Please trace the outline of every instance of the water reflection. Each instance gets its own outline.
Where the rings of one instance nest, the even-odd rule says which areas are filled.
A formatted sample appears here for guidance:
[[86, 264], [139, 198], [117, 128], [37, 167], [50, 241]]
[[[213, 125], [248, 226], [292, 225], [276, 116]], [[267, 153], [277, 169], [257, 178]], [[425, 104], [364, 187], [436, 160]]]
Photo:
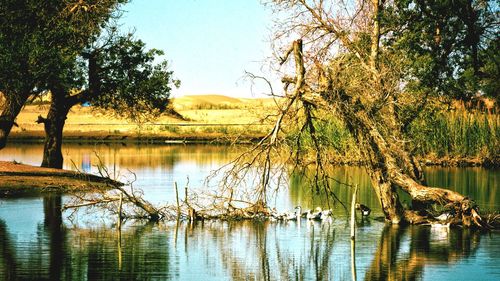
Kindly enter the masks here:
[[[276, 223], [267, 221], [172, 223], [157, 225], [125, 225], [121, 232], [99, 220], [92, 217], [88, 224], [82, 221], [70, 222], [59, 208], [66, 198], [55, 195], [41, 198], [0, 199], [0, 276], [7, 280], [161, 280], [169, 279], [203, 280], [347, 280], [351, 279], [350, 258], [350, 244], [347, 214], [340, 205], [334, 206], [334, 220], [328, 224], [303, 222]], [[359, 200], [373, 209], [372, 216], [367, 220], [358, 219], [356, 239], [356, 262], [358, 278], [368, 280], [393, 280], [500, 279], [500, 236], [497, 232], [490, 235], [459, 229], [438, 229], [427, 226], [393, 227], [372, 219], [382, 215], [366, 173], [358, 168], [339, 168], [333, 172], [336, 179], [342, 182], [359, 185]], [[65, 145], [66, 167], [71, 167], [75, 163], [81, 169], [94, 169], [96, 150], [111, 171], [122, 174], [127, 168], [135, 171], [139, 179], [136, 185], [144, 188], [147, 198], [167, 202], [174, 192], [170, 184], [177, 181], [181, 187], [187, 175], [193, 183], [202, 180], [211, 170], [227, 162], [238, 153], [238, 149], [216, 146], [147, 146], [143, 147], [114, 145], [107, 146], [77, 145]], [[427, 169], [428, 183], [438, 186], [451, 187], [476, 199], [485, 208], [498, 210], [500, 205], [497, 187], [500, 181], [499, 171], [472, 168], [468, 169]], [[275, 200], [285, 209], [300, 205], [305, 209], [325, 205], [326, 197], [308, 187], [303, 177], [291, 175], [288, 188]], [[37, 164], [42, 152], [41, 145], [17, 145], [3, 150], [0, 159]], [[348, 202], [352, 191], [345, 186], [332, 182], [332, 186], [339, 199]]]
[[206, 275], [224, 279], [239, 280], [302, 280], [306, 279], [331, 280], [335, 269], [332, 265], [332, 259], [335, 243], [335, 233], [333, 225], [311, 225], [302, 227], [292, 223], [286, 225], [267, 222], [247, 222], [201, 222], [190, 225], [181, 224], [179, 232], [184, 232], [182, 243], [175, 244], [174, 251], [177, 253], [181, 252], [190, 258], [190, 262], [194, 265], [201, 262], [200, 266], [196, 267], [197, 272], [190, 272], [188, 276], [197, 279]]
[[4, 276], [5, 280], [15, 280], [17, 270], [16, 253], [16, 249], [13, 245], [11, 238], [7, 232], [7, 227], [6, 223], [2, 220], [0, 220], [0, 247], [1, 255], [0, 272], [2, 276]]
[[[155, 203], [175, 202], [174, 186], [175, 181], [181, 187], [185, 186], [189, 180], [190, 188], [198, 188], [204, 185], [205, 178], [212, 171], [229, 162], [241, 152], [242, 147], [234, 147], [211, 145], [164, 145], [104, 144], [86, 144], [68, 143], [63, 146], [64, 163], [63, 168], [68, 169], [76, 169], [98, 174], [97, 166], [101, 163], [106, 167], [111, 177], [126, 182], [135, 180], [134, 186], [145, 190], [145, 198]], [[1, 151], [0, 160], [17, 161], [25, 164], [40, 165], [43, 153], [43, 144], [12, 144]]]
[[[137, 174], [137, 180], [134, 185], [146, 191], [146, 198], [156, 203], [175, 202], [174, 181], [181, 187], [186, 186], [188, 176], [190, 187], [202, 187], [205, 179], [212, 170], [216, 169], [234, 159], [244, 148], [240, 146], [233, 147], [213, 145], [165, 145], [103, 144], [85, 144], [69, 143], [64, 145], [63, 152], [65, 158], [64, 165], [66, 169], [78, 169], [97, 173], [96, 165], [101, 161], [108, 169], [111, 175], [124, 181], [131, 179], [130, 170]], [[500, 170], [492, 170], [477, 168], [427, 168], [425, 172], [429, 185], [453, 189], [474, 199], [485, 210], [498, 210], [500, 203], [500, 189]], [[344, 202], [349, 202], [351, 194], [351, 189], [339, 183], [356, 184], [360, 187], [359, 200], [373, 210], [377, 216], [381, 215], [379, 204], [371, 187], [370, 179], [362, 168], [350, 167], [341, 167], [332, 171], [333, 178], [337, 180], [329, 182], [338, 198]], [[275, 202], [280, 208], [293, 208], [300, 203], [304, 209], [319, 206], [327, 207], [326, 196], [317, 194], [310, 186], [306, 178], [297, 174], [292, 174], [289, 180], [289, 189], [279, 198]], [[43, 151], [43, 144], [11, 144], [0, 152], [0, 160], [15, 160], [23, 163], [37, 165], [41, 163]]]
[[[165, 233], [153, 231], [151, 226], [134, 227], [123, 234], [121, 248], [117, 242], [116, 233], [108, 229], [67, 229], [59, 227], [40, 227], [33, 241], [21, 243], [10, 234], [4, 221], [0, 219], [0, 254], [0, 275], [6, 280], [149, 280], [154, 279], [163, 280], [170, 276], [167, 239]], [[123, 260], [119, 259], [119, 251], [122, 251]]]
[[45, 195], [43, 199], [44, 217], [43, 231], [47, 237], [47, 243], [49, 247], [49, 253], [48, 280], [61, 280], [63, 275], [62, 268], [63, 270], [65, 259], [64, 259], [66, 252], [65, 246], [66, 236], [66, 230], [63, 224], [61, 208], [62, 208], [62, 199], [60, 195]]
[[483, 210], [498, 211], [500, 204], [500, 169], [486, 169], [477, 167], [463, 168], [451, 167], [453, 168], [430, 168], [426, 169], [426, 174], [429, 184], [441, 187], [449, 188], [455, 190], [472, 198], [476, 201]]
[[[114, 166], [118, 172], [123, 169], [140, 170], [147, 168], [163, 167], [167, 169], [171, 169], [180, 163], [195, 163], [198, 165], [210, 165], [214, 163], [226, 163], [233, 159], [233, 157], [242, 151], [243, 146], [234, 147], [219, 145], [161, 145], [143, 144], [139, 145], [133, 144], [108, 143], [96, 144], [88, 144], [66, 143], [62, 150], [64, 157], [64, 168], [69, 169], [87, 169], [90, 167], [93, 172], [96, 171], [95, 167], [99, 162], [98, 156], [103, 163], [111, 170]], [[34, 143], [18, 144], [14, 143], [1, 150], [0, 159], [10, 161], [15, 160], [26, 164], [37, 165], [41, 164], [43, 153], [43, 145]]]
[[[348, 229], [341, 223], [322, 224], [303, 221], [300, 225], [296, 223], [245, 222], [204, 222], [161, 225], [138, 225], [125, 227], [120, 236], [115, 229], [97, 227], [93, 229], [55, 226], [41, 224], [31, 241], [18, 241], [4, 221], [0, 219], [0, 275], [9, 280], [158, 280], [175, 279], [198, 280], [202, 279], [259, 280], [349, 280], [350, 276]], [[435, 275], [443, 274], [439, 267], [446, 269], [448, 279], [462, 279], [448, 268], [454, 265], [479, 273], [483, 280], [498, 277], [498, 264], [493, 260], [482, 260], [477, 254], [481, 249], [480, 239], [488, 239], [488, 249], [481, 248], [491, 256], [498, 257], [500, 246], [499, 236], [488, 237], [481, 233], [457, 229], [450, 230], [446, 235], [435, 236], [432, 228], [423, 226], [395, 227], [373, 222], [376, 226], [368, 231], [362, 228], [358, 234], [357, 258], [358, 276], [367, 280], [436, 280], [432, 266], [438, 267]], [[493, 270], [487, 271], [489, 265]]]
[[[339, 201], [348, 204], [352, 198], [353, 186], [357, 185], [359, 189], [358, 196], [358, 200], [365, 205], [370, 206], [375, 216], [383, 216], [382, 211], [379, 205], [378, 200], [371, 186], [370, 179], [364, 169], [359, 167], [339, 167], [331, 172], [330, 176], [336, 180], [329, 181], [329, 187]], [[299, 202], [304, 209], [313, 209], [319, 206], [325, 209], [328, 205], [328, 201], [332, 202], [332, 197], [326, 195], [322, 187], [318, 193], [314, 188], [309, 187], [311, 184], [308, 175], [292, 174], [290, 181], [290, 185], [288, 194], [290, 202]], [[347, 217], [347, 209], [337, 201], [336, 201], [332, 207], [337, 216]]]
[[379, 241], [378, 248], [373, 261], [365, 276], [365, 280], [422, 280], [424, 269], [430, 265], [441, 265], [449, 268], [452, 264], [459, 262], [474, 255], [479, 245], [479, 241], [482, 233], [461, 229], [438, 228], [426, 226], [412, 226], [406, 227], [390, 226], [386, 226], [383, 230]]
[[[66, 248], [66, 231], [62, 224], [61, 205], [61, 196], [48, 196], [43, 199], [44, 221], [39, 223], [36, 227], [36, 234], [30, 237], [23, 237], [19, 239], [19, 234], [15, 235], [9, 233], [9, 227], [4, 220], [0, 219], [0, 250], [2, 255], [0, 269], [0, 276], [5, 276], [5, 280], [22, 280], [26, 279], [35, 280], [61, 280], [64, 275], [63, 269], [65, 266], [67, 249]], [[18, 240], [25, 240], [20, 245]]]

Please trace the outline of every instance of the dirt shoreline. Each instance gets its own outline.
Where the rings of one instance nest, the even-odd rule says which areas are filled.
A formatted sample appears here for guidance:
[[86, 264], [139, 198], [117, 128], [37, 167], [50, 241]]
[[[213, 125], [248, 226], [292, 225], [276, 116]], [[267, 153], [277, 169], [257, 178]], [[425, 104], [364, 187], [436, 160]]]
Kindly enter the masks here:
[[4, 161], [0, 161], [0, 197], [12, 197], [34, 195], [38, 195], [46, 193], [63, 193], [84, 191], [89, 192], [93, 190], [100, 190], [110, 188], [116, 185], [121, 185], [121, 183], [105, 178], [89, 174], [86, 174], [73, 171], [40, 167]]
[[[417, 159], [423, 167], [472, 167], [495, 168], [500, 168], [500, 156], [494, 157], [467, 157], [455, 156], [457, 157], [448, 156], [439, 158], [434, 156], [428, 157], [419, 156]], [[365, 165], [364, 161], [356, 160], [332, 160], [331, 164], [335, 166], [355, 166], [359, 167]]]
[[[184, 135], [174, 136], [170, 135], [148, 134], [136, 135], [138, 134], [110, 134], [106, 132], [96, 132], [93, 134], [82, 134], [68, 132], [64, 135], [63, 140], [66, 142], [79, 142], [92, 143], [99, 142], [122, 143], [153, 143], [158, 144], [167, 143], [199, 143], [230, 144], [245, 144], [258, 142], [263, 137], [259, 135], [229, 135], [229, 136], [220, 134], [206, 135]], [[31, 133], [10, 133], [8, 141], [14, 143], [39, 143], [44, 141], [44, 134], [36, 134], [29, 132]]]

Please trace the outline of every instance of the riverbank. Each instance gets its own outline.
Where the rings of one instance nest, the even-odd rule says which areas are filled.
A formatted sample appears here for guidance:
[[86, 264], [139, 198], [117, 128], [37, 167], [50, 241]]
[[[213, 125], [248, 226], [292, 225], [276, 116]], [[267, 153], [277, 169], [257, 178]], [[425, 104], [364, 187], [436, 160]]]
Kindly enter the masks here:
[[[263, 119], [274, 106], [274, 99], [239, 99], [217, 95], [208, 95], [204, 96], [186, 96], [172, 100], [172, 109], [179, 114], [164, 114], [152, 122], [135, 123], [90, 106], [74, 106], [68, 115], [64, 128], [64, 141], [128, 141], [145, 143], [180, 142], [210, 142], [214, 143], [249, 142], [265, 135], [273, 125], [273, 120]], [[22, 142], [31, 142], [44, 141], [44, 126], [35, 122], [39, 115], [46, 116], [49, 104], [32, 105], [26, 105], [16, 119], [17, 126], [13, 128], [9, 136], [9, 141]]]
[[[257, 143], [263, 136], [263, 134], [248, 134], [243, 132], [229, 135], [215, 132], [208, 134], [179, 134], [159, 133], [146, 133], [142, 134], [130, 133], [111, 133], [104, 131], [96, 131], [94, 132], [65, 132], [63, 139], [64, 142], [77, 143], [106, 143], [161, 144], [232, 144], [236, 143], [241, 144]], [[14, 132], [9, 135], [8, 143], [43, 143], [45, 137], [43, 132]]]
[[112, 187], [116, 185], [121, 185], [121, 183], [105, 178], [89, 174], [66, 170], [39, 167], [12, 162], [0, 161], [0, 197], [11, 197], [42, 194], [49, 192], [65, 193], [70, 192], [100, 190]]
[[[139, 124], [111, 115], [89, 106], [76, 106], [72, 108], [65, 125], [63, 138], [65, 143], [169, 144], [243, 144], [256, 143], [273, 128], [275, 116], [270, 115], [276, 108], [276, 101], [272, 99], [240, 99], [217, 95], [189, 96], [173, 99], [172, 108], [181, 115], [163, 115], [153, 122]], [[499, 133], [500, 135], [500, 115], [474, 111], [470, 112], [461, 107], [453, 111], [444, 111], [439, 114], [417, 120], [411, 127], [409, 139], [413, 140], [409, 147], [418, 157], [424, 166], [473, 166], [500, 167]], [[337, 166], [360, 166], [364, 163], [357, 150], [356, 144], [341, 122], [333, 119], [325, 123], [318, 123], [317, 128], [320, 135], [332, 136], [327, 143], [332, 149], [325, 158]], [[25, 106], [16, 120], [18, 126], [13, 128], [8, 141], [12, 143], [43, 143], [45, 135], [42, 125], [34, 123], [38, 115], [45, 115], [48, 108], [47, 104]], [[298, 133], [293, 125], [286, 133], [295, 138]], [[307, 137], [302, 136], [305, 151], [315, 149], [306, 145], [309, 141]], [[308, 164], [315, 159], [305, 159]]]

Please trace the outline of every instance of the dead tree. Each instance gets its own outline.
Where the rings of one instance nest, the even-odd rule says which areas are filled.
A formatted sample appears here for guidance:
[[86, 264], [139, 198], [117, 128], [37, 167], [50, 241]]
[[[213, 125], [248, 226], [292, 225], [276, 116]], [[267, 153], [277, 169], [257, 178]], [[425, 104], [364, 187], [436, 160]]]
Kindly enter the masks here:
[[[284, 56], [279, 57], [281, 65], [290, 66], [294, 64], [295, 74], [283, 77], [285, 106], [280, 109], [275, 127], [259, 144], [262, 149], [254, 148], [258, 155], [268, 153], [263, 158], [264, 173], [259, 193], [265, 192], [269, 179], [270, 163], [269, 156], [272, 149], [284, 136], [286, 130], [283, 126], [286, 118], [291, 118], [309, 133], [317, 149], [316, 162], [320, 169], [326, 161], [321, 153], [314, 121], [314, 114], [320, 111], [329, 113], [343, 122], [355, 140], [364, 159], [366, 169], [387, 221], [396, 224], [404, 222], [411, 223], [425, 223], [435, 220], [435, 214], [431, 215], [429, 211], [433, 205], [441, 205], [455, 215], [449, 222], [466, 226], [475, 225], [481, 227], [486, 226], [479, 215], [477, 208], [470, 199], [456, 192], [445, 189], [426, 186], [420, 165], [408, 148], [408, 141], [403, 133], [403, 121], [398, 113], [397, 103], [411, 102], [400, 87], [402, 70], [398, 68], [397, 57], [380, 47], [381, 30], [380, 15], [385, 3], [374, 0], [369, 3], [356, 3], [357, 11], [345, 7], [337, 8], [337, 4], [318, 1], [296, 0], [298, 1], [276, 1], [276, 6], [287, 12], [296, 12], [280, 27], [286, 30], [277, 33], [276, 40], [289, 41], [291, 35], [300, 37], [291, 46], [281, 50]], [[412, 209], [404, 209], [397, 194], [399, 188], [410, 195], [413, 201]], [[240, 168], [232, 169], [232, 173], [255, 162], [235, 162]], [[300, 108], [300, 114], [289, 114], [295, 108]], [[291, 85], [294, 89], [289, 92]]]

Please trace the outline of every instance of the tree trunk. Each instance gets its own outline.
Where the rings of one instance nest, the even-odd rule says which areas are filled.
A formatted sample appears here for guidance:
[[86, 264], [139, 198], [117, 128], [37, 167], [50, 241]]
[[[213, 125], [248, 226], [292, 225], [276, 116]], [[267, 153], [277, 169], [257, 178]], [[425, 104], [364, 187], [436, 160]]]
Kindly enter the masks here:
[[[428, 214], [428, 205], [437, 204], [454, 208], [455, 217], [448, 222], [455, 224], [460, 224], [467, 226], [487, 227], [481, 218], [472, 202], [466, 197], [454, 191], [435, 187], [428, 187], [421, 184], [410, 171], [414, 169], [413, 162], [407, 163], [406, 159], [412, 159], [404, 148], [397, 149], [386, 140], [394, 138], [395, 132], [386, 137], [380, 132], [375, 121], [367, 115], [365, 111], [361, 109], [354, 111], [345, 107], [345, 121], [351, 131], [357, 138], [359, 146], [367, 161], [366, 168], [387, 220], [396, 223], [404, 222], [413, 223], [427, 223], [436, 219]], [[396, 190], [399, 188], [409, 194], [414, 203], [411, 211], [402, 209]]]
[[[366, 169], [387, 221], [397, 224], [401, 222], [418, 223], [425, 223], [435, 219], [427, 216], [426, 208], [430, 205], [435, 204], [445, 205], [450, 204], [456, 206], [457, 216], [462, 219], [456, 222], [466, 224], [464, 220], [473, 220], [476, 225], [483, 225], [480, 218], [465, 196], [450, 190], [424, 186], [421, 181], [423, 175], [419, 165], [406, 149], [404, 144], [398, 143], [402, 135], [401, 131], [392, 125], [394, 117], [390, 111], [381, 110], [374, 112], [368, 109], [359, 101], [353, 101], [351, 97], [340, 90], [333, 94], [334, 98], [327, 102], [339, 109], [339, 117], [343, 120], [351, 134], [353, 135], [366, 162]], [[408, 193], [414, 202], [413, 211], [404, 210], [400, 202], [397, 192], [399, 188]]]
[[44, 123], [45, 135], [45, 139], [43, 159], [41, 166], [46, 167], [62, 169], [63, 162], [62, 149], [62, 140], [63, 130], [68, 112], [71, 107], [68, 103], [67, 99], [63, 93], [53, 92], [52, 97], [51, 104], [47, 118], [40, 117], [39, 115], [37, 123]]
[[[373, 96], [380, 96], [375, 101], [360, 95], [349, 94], [342, 88], [333, 88], [337, 77], [331, 77], [324, 90], [320, 91], [322, 100], [317, 102], [316, 95], [306, 83], [300, 78], [304, 76], [303, 63], [301, 48], [294, 48], [297, 78], [294, 99], [299, 92], [302, 103], [325, 104], [329, 110], [333, 109], [343, 121], [351, 134], [355, 139], [366, 162], [365, 166], [387, 221], [397, 225], [402, 222], [415, 223], [423, 223], [437, 220], [429, 214], [427, 207], [433, 204], [447, 205], [453, 207], [455, 215], [451, 223], [470, 226], [472, 221], [478, 227], [487, 227], [478, 214], [475, 206], [464, 196], [451, 190], [424, 186], [422, 172], [419, 164], [409, 152], [404, 142], [402, 130], [394, 110], [386, 105], [392, 102], [382, 97], [391, 96], [380, 89]], [[401, 204], [397, 192], [399, 188], [409, 194], [415, 203], [412, 210], [405, 210]], [[372, 75], [372, 81], [376, 84], [380, 82], [378, 75]], [[377, 74], [377, 68], [372, 68], [373, 73]], [[302, 44], [298, 39], [294, 44]]]
[[2, 111], [0, 115], [0, 150], [6, 146], [8, 136], [13, 126], [18, 124], [14, 123], [15, 119], [26, 102], [29, 96], [28, 94], [19, 95], [13, 94], [4, 93], [5, 102]]

